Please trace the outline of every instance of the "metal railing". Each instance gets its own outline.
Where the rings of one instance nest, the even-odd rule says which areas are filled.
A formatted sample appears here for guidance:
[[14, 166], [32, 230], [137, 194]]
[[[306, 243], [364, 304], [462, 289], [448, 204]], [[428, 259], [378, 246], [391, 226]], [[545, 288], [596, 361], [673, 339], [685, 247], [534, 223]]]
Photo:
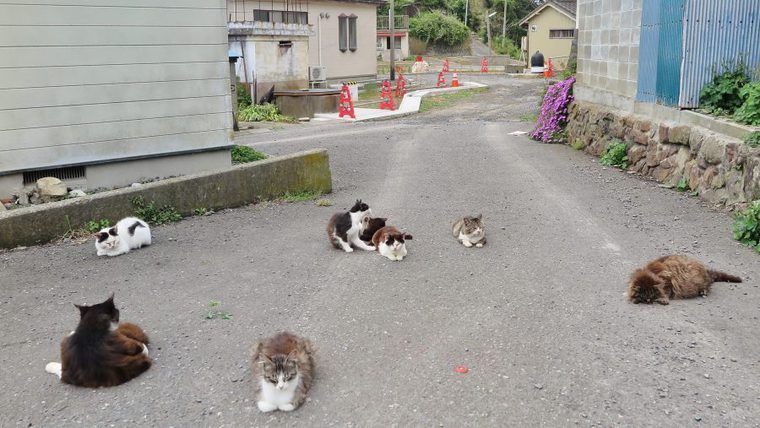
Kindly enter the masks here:
[[227, 0], [227, 17], [229, 23], [260, 22], [265, 22], [308, 25], [308, 0], [273, 0], [269, 1], [255, 0]]
[[228, 22], [236, 22], [240, 23], [249, 22], [266, 22], [292, 24], [308, 25], [308, 12], [292, 11], [269, 10], [253, 9], [255, 10], [243, 11], [239, 11], [236, 13], [228, 13]]
[[[398, 15], [394, 17], [394, 24], [395, 29], [400, 30], [404, 30], [409, 28], [409, 15]], [[377, 29], [382, 30], [390, 30], [389, 17], [385, 16], [377, 16]]]

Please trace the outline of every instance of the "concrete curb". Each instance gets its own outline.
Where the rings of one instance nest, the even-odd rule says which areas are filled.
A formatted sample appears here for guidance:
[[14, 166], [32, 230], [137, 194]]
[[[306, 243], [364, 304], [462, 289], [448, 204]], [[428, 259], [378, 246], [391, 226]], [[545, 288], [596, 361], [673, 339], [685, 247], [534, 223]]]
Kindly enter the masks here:
[[272, 199], [287, 192], [306, 191], [329, 193], [333, 189], [327, 150], [316, 149], [219, 170], [211, 171], [164, 180], [133, 188], [126, 188], [89, 195], [84, 197], [0, 212], [0, 248], [10, 248], [40, 244], [59, 238], [72, 229], [78, 229], [91, 220], [108, 219], [112, 223], [134, 213], [134, 208], [130, 200], [140, 195], [147, 201], [155, 201], [157, 206], [171, 205], [184, 215], [191, 214], [195, 208], [219, 209], [241, 206], [260, 200]]

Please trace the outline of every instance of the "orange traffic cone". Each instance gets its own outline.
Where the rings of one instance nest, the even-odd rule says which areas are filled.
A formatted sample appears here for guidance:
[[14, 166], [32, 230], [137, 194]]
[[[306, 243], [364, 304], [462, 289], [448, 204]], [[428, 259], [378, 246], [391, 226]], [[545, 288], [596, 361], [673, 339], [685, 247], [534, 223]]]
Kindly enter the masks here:
[[455, 71], [452, 76], [451, 87], [459, 87], [459, 84], [457, 74]]

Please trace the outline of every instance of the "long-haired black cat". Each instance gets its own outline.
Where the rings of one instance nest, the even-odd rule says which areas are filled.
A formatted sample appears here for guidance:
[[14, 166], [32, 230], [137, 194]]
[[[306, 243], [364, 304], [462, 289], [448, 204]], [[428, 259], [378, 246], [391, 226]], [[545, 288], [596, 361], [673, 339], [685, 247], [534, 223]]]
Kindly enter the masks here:
[[93, 388], [119, 385], [137, 377], [151, 366], [147, 345], [150, 341], [141, 328], [136, 325], [128, 323], [119, 324], [119, 310], [115, 307], [113, 294], [107, 301], [91, 306], [76, 306], [80, 313], [80, 320], [76, 330], [63, 339], [61, 346], [61, 363], [52, 362], [46, 365], [46, 372], [58, 375], [62, 382], [74, 385]]

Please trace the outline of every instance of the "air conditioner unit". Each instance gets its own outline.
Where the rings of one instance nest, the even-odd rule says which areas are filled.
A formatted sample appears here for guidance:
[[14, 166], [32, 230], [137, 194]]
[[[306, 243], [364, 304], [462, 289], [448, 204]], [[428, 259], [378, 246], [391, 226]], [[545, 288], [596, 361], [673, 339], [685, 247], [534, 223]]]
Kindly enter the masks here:
[[312, 82], [324, 82], [326, 79], [326, 71], [327, 71], [325, 66], [310, 66], [309, 69], [309, 80]]

